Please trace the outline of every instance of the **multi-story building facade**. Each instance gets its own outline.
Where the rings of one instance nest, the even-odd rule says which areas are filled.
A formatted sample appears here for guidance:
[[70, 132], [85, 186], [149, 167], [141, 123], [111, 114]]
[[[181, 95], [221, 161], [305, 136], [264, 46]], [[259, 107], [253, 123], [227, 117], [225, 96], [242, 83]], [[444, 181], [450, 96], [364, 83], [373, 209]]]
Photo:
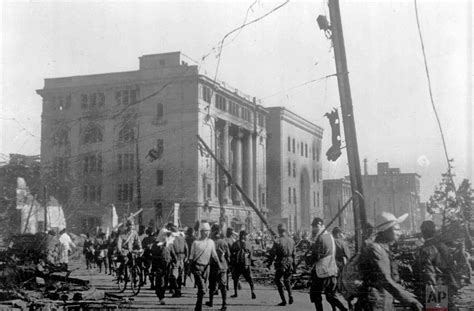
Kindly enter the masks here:
[[310, 224], [313, 217], [322, 215], [322, 181], [321, 144], [323, 129], [286, 109], [282, 107], [270, 107], [267, 125], [268, 140], [267, 157], [267, 173], [269, 217], [270, 223], [275, 226], [279, 223], [286, 223], [291, 232], [310, 230]]
[[330, 222], [340, 213], [336, 220], [333, 223], [333, 227], [338, 226], [346, 232], [352, 234], [354, 233], [354, 215], [352, 205], [352, 201], [349, 202], [342, 212], [340, 212], [343, 207], [350, 199], [352, 195], [351, 185], [349, 180], [345, 178], [335, 179], [323, 180], [323, 190], [324, 218], [326, 225]]
[[[144, 225], [159, 224], [168, 219], [175, 202], [180, 204], [179, 214], [182, 225], [192, 225], [197, 220], [216, 221], [220, 215], [218, 170], [215, 162], [198, 144], [196, 134], [200, 135], [232, 172], [236, 182], [241, 184], [260, 209], [264, 210], [266, 203], [266, 110], [249, 97], [223, 83], [217, 82], [199, 73], [197, 66], [188, 65], [186, 57], [179, 52], [140, 56], [140, 68], [135, 71], [46, 79], [44, 88], [37, 91], [43, 99], [41, 159], [42, 163], [42, 180], [64, 206], [69, 227], [76, 231], [84, 231], [98, 225], [109, 204], [115, 204], [119, 215], [137, 211], [138, 207], [143, 208], [141, 220]], [[245, 205], [235, 188], [229, 186], [221, 189], [227, 224], [237, 227], [244, 225], [251, 230], [259, 223], [252, 210]]]
[[420, 195], [420, 176], [416, 173], [401, 173], [399, 168], [390, 168], [388, 162], [381, 162], [377, 164], [377, 175], [363, 174], [362, 179], [366, 212], [369, 223], [375, 223], [375, 218], [378, 213], [382, 211], [390, 212], [398, 216], [408, 213], [409, 217], [401, 226], [404, 231], [415, 231], [420, 228], [417, 222], [419, 213]]

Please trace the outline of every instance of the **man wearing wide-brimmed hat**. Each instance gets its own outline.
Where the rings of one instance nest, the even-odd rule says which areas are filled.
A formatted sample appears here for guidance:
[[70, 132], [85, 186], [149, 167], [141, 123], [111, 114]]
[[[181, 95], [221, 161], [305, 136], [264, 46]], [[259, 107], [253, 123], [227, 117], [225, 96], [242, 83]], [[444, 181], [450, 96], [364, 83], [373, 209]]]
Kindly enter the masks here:
[[387, 212], [382, 212], [377, 217], [374, 229], [376, 233], [376, 237], [374, 241], [367, 244], [361, 256], [361, 267], [363, 278], [363, 283], [361, 292], [356, 305], [356, 310], [371, 311], [390, 311], [395, 310], [393, 303], [394, 298], [403, 303], [409, 306], [414, 310], [423, 310], [423, 307], [413, 294], [407, 291], [398, 283], [394, 280], [394, 276], [398, 275], [398, 271], [393, 271], [392, 256], [390, 246], [399, 239], [401, 233], [400, 228], [400, 223], [404, 221], [408, 216], [406, 213], [398, 218], [392, 214]]

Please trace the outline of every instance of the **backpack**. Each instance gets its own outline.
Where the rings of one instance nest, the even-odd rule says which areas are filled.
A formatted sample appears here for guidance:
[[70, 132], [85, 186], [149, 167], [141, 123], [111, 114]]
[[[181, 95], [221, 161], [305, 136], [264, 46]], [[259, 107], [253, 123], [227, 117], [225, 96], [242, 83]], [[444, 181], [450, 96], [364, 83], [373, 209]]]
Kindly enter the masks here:
[[340, 275], [341, 292], [345, 299], [350, 299], [356, 296], [360, 293], [363, 282], [362, 272], [360, 268], [361, 258], [361, 254], [356, 253], [353, 257], [351, 257], [347, 264], [344, 266]]

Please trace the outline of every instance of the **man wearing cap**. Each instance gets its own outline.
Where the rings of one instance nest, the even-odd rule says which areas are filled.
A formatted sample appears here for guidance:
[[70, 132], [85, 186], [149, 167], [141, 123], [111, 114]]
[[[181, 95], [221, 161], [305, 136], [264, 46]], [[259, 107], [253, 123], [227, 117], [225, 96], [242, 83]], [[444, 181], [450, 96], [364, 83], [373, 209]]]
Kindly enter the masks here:
[[202, 301], [205, 294], [205, 281], [207, 278], [208, 268], [212, 257], [220, 268], [220, 263], [216, 252], [214, 240], [209, 239], [210, 231], [210, 225], [206, 222], [202, 222], [200, 225], [200, 239], [193, 242], [190, 253], [189, 260], [190, 264], [195, 280], [198, 289], [196, 306], [195, 307], [195, 311], [202, 311]]
[[247, 232], [243, 229], [239, 234], [239, 240], [235, 242], [232, 246], [231, 251], [231, 260], [233, 268], [232, 275], [234, 286], [234, 294], [230, 297], [234, 298], [238, 297], [238, 284], [240, 275], [243, 275], [245, 279], [250, 285], [252, 299], [257, 299], [254, 290], [254, 285], [251, 271], [250, 267], [253, 263], [252, 254], [252, 248], [250, 244], [247, 240]]
[[[120, 266], [120, 272], [123, 272], [123, 268], [131, 262], [132, 251], [135, 250], [142, 251], [142, 247], [139, 238], [138, 234], [134, 228], [132, 220], [127, 220], [125, 226], [126, 224], [126, 228], [123, 233], [118, 236], [117, 246], [119, 258], [118, 261], [123, 263]], [[125, 274], [125, 278], [127, 279], [129, 275]], [[127, 273], [127, 269], [125, 269], [125, 273]]]
[[410, 306], [413, 310], [422, 311], [423, 307], [413, 294], [407, 291], [393, 279], [398, 275], [398, 271], [392, 271], [396, 267], [392, 263], [392, 254], [389, 247], [400, 238], [400, 224], [408, 217], [408, 213], [398, 218], [392, 214], [387, 212], [383, 212], [377, 216], [374, 229], [377, 233], [374, 241], [367, 244], [362, 253], [360, 266], [363, 277], [362, 289], [356, 304], [356, 310], [371, 311], [391, 311], [395, 310], [393, 303], [394, 298], [403, 303]]
[[219, 262], [216, 262], [211, 258], [209, 281], [209, 301], [205, 304], [210, 307], [214, 306], [213, 305], [213, 298], [217, 285], [221, 293], [222, 301], [222, 305], [221, 310], [223, 311], [227, 309], [226, 299], [227, 297], [226, 284], [227, 280], [226, 276], [227, 274], [228, 264], [230, 260], [230, 250], [228, 245], [220, 231], [220, 226], [215, 224], [211, 229], [211, 237], [215, 242], [217, 257], [218, 255]]
[[338, 273], [335, 256], [335, 241], [331, 234], [326, 231], [323, 220], [319, 217], [315, 217], [312, 222], [313, 234], [315, 241], [311, 249], [311, 255], [308, 263], [313, 266], [311, 273], [311, 283], [310, 296], [311, 302], [313, 302], [317, 311], [323, 311], [322, 298], [322, 294], [325, 294], [327, 300], [334, 310], [338, 308], [343, 311], [348, 310], [336, 296], [337, 282], [337, 273]]
[[274, 280], [278, 290], [281, 300], [278, 306], [285, 306], [287, 303], [283, 288], [284, 285], [288, 293], [289, 298], [288, 303], [292, 305], [293, 299], [291, 289], [291, 275], [295, 270], [296, 261], [295, 260], [295, 242], [288, 235], [285, 226], [279, 223], [278, 228], [279, 237], [276, 239], [270, 252], [270, 256], [268, 262], [268, 266], [269, 268], [274, 260], [275, 262], [275, 276]]
[[420, 300], [422, 302], [426, 301], [426, 286], [447, 285], [448, 287], [448, 306], [450, 306], [452, 299], [452, 295], [457, 289], [457, 285], [453, 275], [454, 275], [453, 268], [454, 264], [447, 247], [444, 243], [435, 239], [436, 229], [435, 225], [433, 221], [427, 220], [422, 223], [420, 228], [424, 243], [417, 251], [416, 260], [414, 267], [415, 285], [415, 292]]

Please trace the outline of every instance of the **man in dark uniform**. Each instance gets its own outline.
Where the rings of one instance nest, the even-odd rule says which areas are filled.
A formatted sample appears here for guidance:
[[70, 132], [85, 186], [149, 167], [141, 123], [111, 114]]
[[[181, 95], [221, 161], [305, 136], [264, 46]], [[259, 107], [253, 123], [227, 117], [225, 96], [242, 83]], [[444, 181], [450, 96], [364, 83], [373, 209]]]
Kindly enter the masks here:
[[242, 230], [239, 235], [239, 240], [232, 245], [231, 252], [231, 261], [233, 268], [232, 274], [234, 286], [234, 294], [230, 297], [234, 298], [238, 297], [238, 283], [240, 275], [243, 275], [245, 279], [250, 285], [252, 299], [257, 299], [254, 290], [254, 285], [250, 267], [253, 263], [252, 254], [252, 249], [250, 244], [247, 240], [247, 232], [244, 230]]
[[153, 233], [153, 229], [151, 228], [147, 228], [145, 232], [146, 233], [146, 237], [142, 240], [142, 247], [144, 251], [143, 256], [144, 270], [143, 268], [144, 278], [144, 284], [142, 285], [146, 285], [146, 279], [148, 276], [150, 283], [150, 289], [153, 290], [155, 289], [154, 284], [154, 280], [153, 275], [151, 272], [151, 265], [152, 261], [151, 252], [151, 248], [155, 241], [155, 237]]
[[170, 287], [174, 292], [172, 297], [181, 297], [181, 288], [183, 284], [184, 268], [184, 261], [188, 256], [189, 253], [187, 244], [185, 240], [184, 236], [179, 233], [177, 226], [171, 226], [171, 231], [174, 236], [174, 240], [171, 246], [176, 256], [176, 262], [172, 264], [172, 269], [170, 277]]
[[436, 232], [436, 228], [433, 221], [428, 220], [423, 222], [420, 228], [425, 243], [418, 249], [416, 256], [416, 261], [414, 266], [415, 284], [415, 293], [418, 297], [420, 302], [426, 302], [426, 286], [447, 285], [448, 287], [448, 307], [452, 307], [452, 298], [458, 287], [458, 285], [454, 277], [453, 267], [454, 263], [447, 247], [443, 242], [436, 240], [435, 236]]
[[209, 301], [205, 304], [210, 307], [214, 306], [213, 305], [213, 297], [217, 285], [221, 293], [222, 299], [222, 305], [221, 310], [226, 310], [227, 306], [226, 302], [227, 294], [226, 288], [228, 264], [230, 260], [230, 250], [228, 245], [220, 231], [219, 225], [213, 225], [211, 229], [211, 237], [214, 241], [217, 255], [220, 265], [212, 259], [210, 264], [209, 285], [210, 294]]
[[[229, 251], [232, 247], [232, 246], [235, 242], [236, 241], [234, 237], [234, 229], [230, 227], [226, 229], [226, 238], [224, 239], [228, 245]], [[229, 263], [226, 278], [226, 287], [228, 291], [229, 289], [229, 276], [230, 274], [231, 276], [233, 267], [231, 265], [229, 261]]]
[[270, 252], [270, 256], [268, 262], [268, 268], [275, 261], [275, 276], [274, 280], [278, 290], [281, 300], [278, 306], [284, 306], [287, 304], [283, 288], [284, 285], [288, 293], [289, 298], [287, 303], [292, 304], [293, 300], [291, 289], [291, 275], [295, 270], [296, 261], [295, 258], [295, 243], [288, 235], [286, 229], [283, 224], [278, 224], [278, 232], [280, 236], [276, 239]]
[[151, 249], [152, 265], [152, 271], [155, 277], [155, 292], [158, 298], [161, 305], [165, 305], [164, 299], [166, 288], [166, 279], [171, 263], [176, 261], [176, 256], [172, 248], [166, 246], [166, 235], [167, 231], [166, 229], [162, 229], [156, 238], [156, 242], [152, 245]]

